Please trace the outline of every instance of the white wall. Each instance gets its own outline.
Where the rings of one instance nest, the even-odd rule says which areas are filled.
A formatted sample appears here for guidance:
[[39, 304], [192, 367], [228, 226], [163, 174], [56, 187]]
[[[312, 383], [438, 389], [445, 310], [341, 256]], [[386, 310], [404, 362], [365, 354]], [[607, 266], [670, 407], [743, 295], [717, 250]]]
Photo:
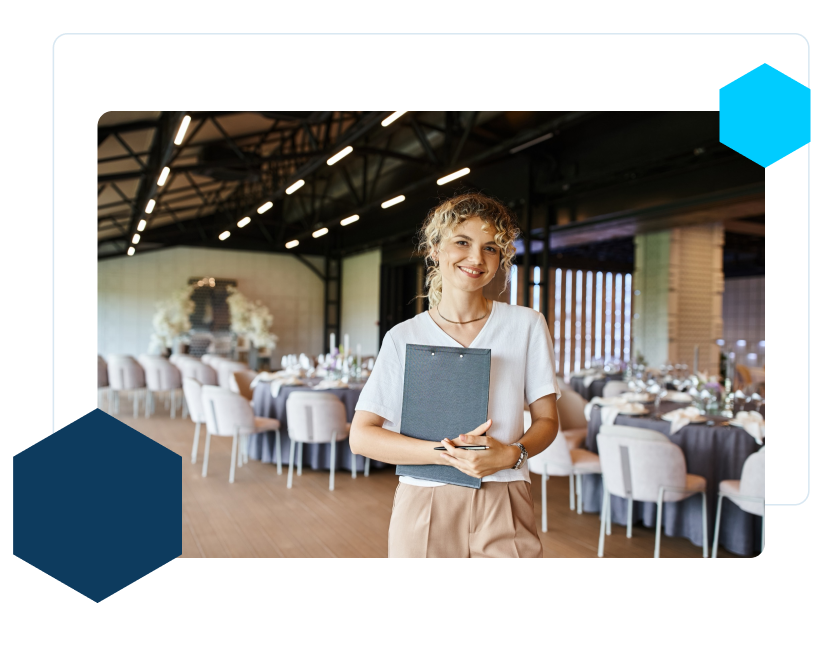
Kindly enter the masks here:
[[[132, 257], [119, 257], [98, 262], [98, 352], [103, 355], [119, 353], [136, 355], [148, 351], [156, 303], [175, 291], [187, 285], [189, 278], [208, 276], [236, 280], [240, 291], [252, 299], [259, 300], [269, 307], [275, 318], [272, 330], [279, 338], [275, 355], [304, 352], [315, 355], [321, 352], [323, 319], [323, 282], [312, 271], [291, 255], [219, 250], [185, 247], [176, 247], [171, 249], [136, 254]], [[321, 266], [322, 260], [309, 257], [316, 265]]]
[[350, 348], [356, 352], [356, 345], [360, 342], [363, 355], [376, 355], [379, 347], [379, 312], [381, 251], [376, 250], [343, 259], [341, 298], [342, 306], [341, 335], [348, 333], [350, 338]]

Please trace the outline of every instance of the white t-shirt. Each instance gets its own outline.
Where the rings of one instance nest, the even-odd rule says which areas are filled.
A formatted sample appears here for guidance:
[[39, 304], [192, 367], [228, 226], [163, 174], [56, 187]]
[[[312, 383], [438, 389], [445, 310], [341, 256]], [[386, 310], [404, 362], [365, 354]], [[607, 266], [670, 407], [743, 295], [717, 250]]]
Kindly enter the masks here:
[[[554, 349], [545, 319], [542, 314], [532, 309], [494, 301], [490, 317], [469, 347], [491, 349], [489, 416], [494, 422], [487, 434], [507, 445], [517, 441], [524, 435], [524, 401], [529, 404], [546, 395], [555, 394], [560, 398], [560, 391], [555, 378]], [[463, 347], [438, 326], [426, 311], [390, 329], [386, 335], [371, 374], [360, 395], [356, 409], [373, 413], [385, 419], [383, 428], [399, 433], [402, 408], [406, 344]], [[529, 479], [526, 465], [516, 470], [509, 468], [482, 478], [482, 481], [508, 482]], [[419, 486], [443, 486], [439, 483], [402, 476], [399, 482]]]

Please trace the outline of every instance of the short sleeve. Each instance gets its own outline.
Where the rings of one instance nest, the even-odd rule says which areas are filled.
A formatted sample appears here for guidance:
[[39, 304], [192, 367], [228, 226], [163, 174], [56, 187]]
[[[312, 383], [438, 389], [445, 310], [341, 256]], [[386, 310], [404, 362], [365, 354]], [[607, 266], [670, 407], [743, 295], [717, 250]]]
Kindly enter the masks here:
[[538, 399], [550, 394], [556, 394], [558, 400], [561, 395], [555, 373], [554, 347], [549, 332], [547, 323], [544, 316], [540, 313], [535, 312], [537, 318], [533, 323], [530, 335], [526, 360], [525, 379], [525, 393], [526, 401], [529, 405]]
[[392, 334], [388, 332], [384, 339], [374, 365], [373, 370], [361, 392], [355, 410], [361, 410], [372, 413], [384, 418], [387, 422], [383, 427], [388, 429], [398, 431], [402, 413], [403, 367]]

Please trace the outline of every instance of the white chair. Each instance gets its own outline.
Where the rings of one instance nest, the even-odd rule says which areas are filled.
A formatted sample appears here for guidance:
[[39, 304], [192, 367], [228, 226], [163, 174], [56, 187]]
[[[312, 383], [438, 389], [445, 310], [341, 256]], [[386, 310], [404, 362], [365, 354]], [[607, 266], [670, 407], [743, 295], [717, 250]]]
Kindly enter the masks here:
[[633, 501], [657, 502], [656, 535], [654, 557], [659, 559], [662, 516], [664, 502], [678, 502], [698, 493], [702, 495], [703, 511], [703, 558], [708, 557], [708, 546], [706, 500], [706, 481], [702, 476], [687, 474], [683, 451], [661, 433], [645, 429], [616, 425], [602, 425], [597, 437], [603, 481], [603, 498], [598, 556], [603, 557], [605, 535], [611, 534], [611, 494], [628, 499], [627, 524], [627, 537], [631, 538]]
[[109, 388], [107, 365], [106, 361], [99, 354], [97, 362], [98, 364], [98, 407], [102, 407], [102, 400], [105, 394], [105, 390]]
[[[247, 401], [241, 396], [221, 387], [204, 385], [201, 389], [201, 398], [207, 429], [202, 476], [207, 476], [211, 435], [233, 437], [229, 479], [229, 483], [233, 483], [235, 478], [235, 466], [241, 466], [249, 460], [247, 446], [250, 435], [270, 431], [276, 432], [278, 462], [280, 453], [279, 436], [280, 422], [273, 418], [255, 417]], [[247, 438], [241, 447], [241, 437]]]
[[[302, 475], [302, 452], [304, 443], [331, 443], [329, 490], [334, 490], [334, 484], [336, 461], [336, 441], [348, 437], [351, 425], [346, 421], [346, 410], [341, 400], [334, 394], [318, 392], [292, 392], [286, 400], [287, 423], [290, 442], [289, 469], [287, 487], [291, 489], [293, 480], [293, 468], [295, 457], [295, 447], [297, 447], [297, 476]], [[356, 455], [352, 454], [351, 463], [352, 478], [356, 478]], [[365, 459], [365, 477], [369, 475], [370, 458]]]
[[197, 453], [199, 444], [200, 428], [202, 423], [205, 423], [206, 419], [202, 403], [202, 386], [200, 382], [190, 377], [184, 377], [182, 381], [183, 391], [186, 402], [192, 421], [195, 422], [195, 434], [192, 448], [191, 463], [195, 465], [197, 458]]
[[217, 385], [218, 379], [216, 370], [205, 363], [193, 357], [187, 357], [178, 359], [175, 365], [179, 368], [183, 377], [190, 377], [195, 379], [203, 385]]
[[109, 409], [113, 409], [114, 414], [119, 413], [120, 399], [120, 391], [127, 391], [132, 394], [133, 402], [134, 417], [137, 418], [139, 409], [139, 401], [145, 392], [145, 379], [144, 370], [134, 358], [128, 355], [110, 355], [107, 362], [107, 371], [109, 383]]
[[[182, 389], [181, 373], [179, 369], [163, 357], [155, 357], [143, 355], [139, 358], [144, 368], [147, 390], [145, 415], [147, 419], [155, 410], [155, 394], [167, 394], [167, 407], [170, 407], [170, 415], [173, 420], [176, 416], [176, 409], [178, 404], [177, 391]], [[184, 411], [186, 406], [182, 405]]]
[[761, 553], [764, 547], [765, 518], [765, 446], [755, 453], [749, 456], [744, 463], [740, 480], [725, 480], [720, 482], [712, 554], [712, 559], [717, 557], [718, 542], [720, 529], [722, 504], [724, 497], [729, 499], [744, 511], [762, 517], [761, 528]]
[[620, 381], [613, 380], [606, 383], [603, 390], [603, 397], [605, 398], [618, 396], [623, 393], [631, 390], [627, 383]]
[[247, 369], [240, 369], [232, 372], [229, 382], [230, 388], [232, 391], [239, 394], [251, 402], [253, 399], [253, 393], [254, 391], [251, 387], [251, 383], [257, 375], [255, 371]]
[[212, 365], [217, 372], [218, 380], [218, 385], [228, 390], [231, 390], [230, 382], [232, 378], [233, 373], [237, 371], [248, 370], [248, 364], [222, 359], [212, 359]]

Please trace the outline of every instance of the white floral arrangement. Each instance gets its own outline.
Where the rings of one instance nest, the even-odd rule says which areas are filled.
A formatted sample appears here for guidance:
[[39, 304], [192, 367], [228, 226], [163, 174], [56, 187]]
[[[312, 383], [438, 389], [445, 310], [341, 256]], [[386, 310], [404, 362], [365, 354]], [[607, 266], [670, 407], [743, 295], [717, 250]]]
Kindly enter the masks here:
[[186, 333], [191, 329], [190, 316], [195, 308], [195, 304], [191, 297], [194, 287], [189, 286], [175, 292], [170, 296], [156, 304], [157, 310], [153, 318], [154, 332], [151, 336], [150, 351], [156, 351], [160, 349], [173, 347], [175, 339]]
[[252, 301], [233, 286], [229, 286], [227, 290], [229, 294], [226, 300], [229, 307], [231, 324], [230, 329], [239, 336], [247, 337], [255, 348], [261, 349], [268, 348], [275, 349], [278, 337], [270, 331], [274, 318], [268, 308], [259, 301]]

